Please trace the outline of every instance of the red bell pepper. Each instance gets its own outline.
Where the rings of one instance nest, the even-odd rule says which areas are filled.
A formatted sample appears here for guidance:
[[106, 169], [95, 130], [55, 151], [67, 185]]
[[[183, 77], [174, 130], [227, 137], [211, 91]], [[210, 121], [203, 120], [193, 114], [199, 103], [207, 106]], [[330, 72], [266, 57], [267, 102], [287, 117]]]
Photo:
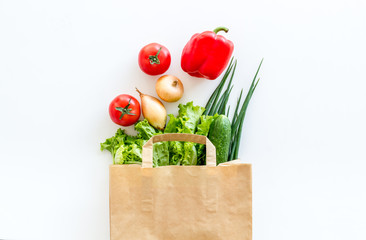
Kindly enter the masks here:
[[202, 33], [198, 34], [194, 34], [184, 48], [182, 53], [181, 62], [181, 66], [183, 70], [192, 76], [202, 78], [213, 80], [217, 78], [225, 69], [229, 61], [233, 51], [234, 47], [233, 43], [229, 40], [222, 36], [216, 34], [220, 31], [228, 32], [228, 29], [224, 27], [219, 27], [212, 31], [206, 31]]

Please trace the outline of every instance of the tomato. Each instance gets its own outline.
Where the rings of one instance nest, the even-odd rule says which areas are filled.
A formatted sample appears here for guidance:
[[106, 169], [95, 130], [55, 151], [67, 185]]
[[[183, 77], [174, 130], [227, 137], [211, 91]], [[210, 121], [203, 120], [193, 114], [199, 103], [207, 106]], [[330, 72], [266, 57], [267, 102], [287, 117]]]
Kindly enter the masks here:
[[157, 43], [152, 43], [145, 46], [140, 50], [138, 58], [138, 62], [141, 69], [141, 70], [147, 74], [152, 75], [157, 75], [162, 74], [167, 71], [170, 65], [171, 61], [171, 57], [170, 53], [167, 48]]
[[113, 99], [109, 106], [109, 113], [112, 120], [115, 123], [122, 126], [129, 126], [137, 122], [140, 117], [141, 112], [140, 107], [140, 105], [137, 99], [129, 95], [125, 94], [122, 94]]

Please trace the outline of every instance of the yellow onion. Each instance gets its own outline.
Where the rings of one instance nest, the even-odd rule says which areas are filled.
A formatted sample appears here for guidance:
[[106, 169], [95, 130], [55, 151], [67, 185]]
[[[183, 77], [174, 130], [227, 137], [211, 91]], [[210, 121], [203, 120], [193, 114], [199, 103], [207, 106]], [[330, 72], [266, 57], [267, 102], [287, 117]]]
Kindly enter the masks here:
[[155, 87], [158, 95], [161, 99], [167, 102], [175, 102], [179, 100], [183, 95], [184, 91], [184, 88], [182, 83], [177, 77], [170, 75], [164, 75], [158, 79]]
[[141, 103], [142, 113], [145, 119], [155, 128], [160, 130], [164, 130], [166, 122], [167, 118], [167, 113], [165, 108], [161, 101], [156, 98], [152, 96], [141, 93], [136, 87], [136, 89], [139, 94], [141, 99]]

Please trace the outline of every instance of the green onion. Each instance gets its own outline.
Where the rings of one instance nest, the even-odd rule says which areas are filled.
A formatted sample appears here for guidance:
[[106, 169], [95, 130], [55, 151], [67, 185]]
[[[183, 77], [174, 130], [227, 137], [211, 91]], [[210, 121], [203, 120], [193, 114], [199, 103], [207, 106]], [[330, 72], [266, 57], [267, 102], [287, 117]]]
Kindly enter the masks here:
[[243, 90], [243, 88], [240, 93], [239, 98], [238, 98], [235, 110], [233, 117], [232, 122], [231, 139], [232, 138], [230, 146], [228, 161], [234, 160], [233, 159], [233, 154], [235, 151], [237, 145], [234, 143], [236, 143], [234, 137], [236, 134], [236, 129], [233, 129], [233, 127], [235, 124], [236, 120], [238, 117], [238, 112], [242, 96]]
[[221, 81], [211, 96], [205, 107], [205, 115], [215, 115], [211, 113], [213, 113], [216, 106], [218, 100], [219, 100], [221, 92], [231, 71], [233, 66], [232, 64], [233, 60], [233, 58], [232, 58], [226, 71]]
[[[256, 80], [263, 61], [262, 59], [257, 70], [247, 94], [246, 98], [240, 107], [243, 91], [242, 89], [238, 98], [231, 122], [231, 140], [229, 152], [229, 161], [238, 158], [242, 130], [246, 111], [252, 96], [258, 84], [260, 79]], [[212, 116], [216, 114], [216, 113], [225, 115], [225, 111], [228, 118], [229, 116], [230, 105], [227, 109], [227, 104], [233, 87], [232, 82], [233, 78], [236, 68], [237, 64], [237, 60], [233, 61], [233, 57], [220, 83], [215, 90], [211, 96], [206, 106], [206, 110], [205, 114]], [[225, 90], [221, 96], [221, 93], [226, 82], [231, 73], [231, 76], [228, 84]]]
[[225, 115], [225, 111], [228, 100], [231, 92], [233, 88], [233, 87], [232, 85], [227, 93], [225, 90], [225, 95], [223, 95], [224, 97], [221, 103], [217, 112], [220, 115]]
[[[233, 126], [236, 121], [238, 116], [238, 112], [242, 96], [243, 90], [244, 89], [242, 89], [239, 96], [236, 106], [232, 121], [232, 126]], [[232, 128], [232, 136], [234, 136], [234, 129]]]
[[235, 60], [233, 65], [231, 66], [232, 68], [231, 77], [226, 89], [223, 94], [220, 98], [216, 105], [212, 110], [210, 113], [210, 115], [215, 115], [216, 113], [221, 114], [225, 114], [224, 111], [226, 107], [228, 101], [232, 88], [232, 82], [234, 74], [236, 69], [237, 61]]
[[249, 103], [254, 92], [260, 79], [256, 79], [261, 66], [263, 61], [263, 59], [262, 59], [256, 73], [254, 77], [251, 85], [243, 104], [240, 110], [239, 116], [235, 122], [232, 122], [232, 129], [235, 133], [232, 140], [234, 144], [231, 148], [230, 153], [230, 160], [239, 158], [238, 157], [239, 149], [240, 145], [242, 129], [245, 116], [247, 107], [248, 107]]
[[226, 116], [229, 117], [230, 107], [230, 106], [229, 104], [227, 111]]

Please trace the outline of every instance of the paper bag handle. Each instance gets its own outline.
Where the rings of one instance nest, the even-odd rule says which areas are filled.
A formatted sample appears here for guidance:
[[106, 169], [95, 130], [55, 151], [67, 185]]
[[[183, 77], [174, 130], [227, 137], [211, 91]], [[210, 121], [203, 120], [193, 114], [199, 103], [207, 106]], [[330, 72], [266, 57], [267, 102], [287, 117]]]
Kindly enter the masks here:
[[192, 142], [206, 145], [206, 166], [216, 166], [216, 151], [215, 147], [211, 142], [206, 136], [200, 135], [181, 133], [169, 133], [165, 134], [156, 135], [150, 138], [142, 148], [142, 168], [152, 168], [153, 164], [153, 143], [165, 141], [181, 141]]

